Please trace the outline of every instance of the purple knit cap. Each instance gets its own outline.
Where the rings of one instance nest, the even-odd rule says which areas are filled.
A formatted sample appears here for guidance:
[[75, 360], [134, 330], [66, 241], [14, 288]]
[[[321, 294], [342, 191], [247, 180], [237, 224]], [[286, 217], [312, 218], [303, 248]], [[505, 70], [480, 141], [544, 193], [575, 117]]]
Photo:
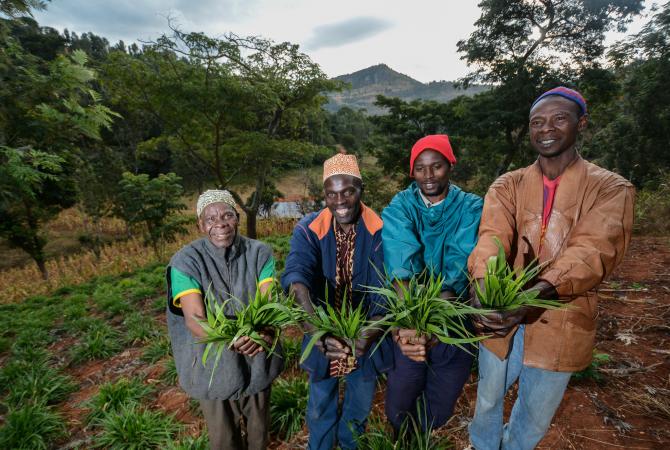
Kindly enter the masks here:
[[578, 105], [580, 109], [580, 113], [579, 117], [583, 116], [587, 111], [587, 107], [586, 102], [582, 95], [578, 91], [562, 86], [560, 86], [547, 91], [539, 96], [533, 103], [530, 109], [532, 110], [535, 105], [539, 102], [546, 97], [554, 95], [560, 96], [570, 100], [574, 102]]

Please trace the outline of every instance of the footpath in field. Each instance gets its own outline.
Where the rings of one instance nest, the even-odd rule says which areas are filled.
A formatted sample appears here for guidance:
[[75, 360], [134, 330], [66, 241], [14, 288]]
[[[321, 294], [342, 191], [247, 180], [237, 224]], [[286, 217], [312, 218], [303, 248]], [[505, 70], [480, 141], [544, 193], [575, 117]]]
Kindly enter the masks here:
[[[206, 449], [207, 443], [197, 405], [176, 386], [176, 375], [165, 330], [163, 266], [153, 266], [122, 276], [100, 278], [93, 283], [60, 290], [50, 296], [35, 297], [22, 303], [0, 305], [0, 448], [60, 448], [64, 449], [123, 446], [131, 442], [142, 448]], [[670, 449], [670, 241], [666, 238], [635, 238], [623, 264], [610, 280], [601, 286], [596, 351], [593, 366], [573, 378], [552, 426], [540, 449]], [[299, 338], [297, 330], [290, 330], [284, 338], [289, 367], [273, 387], [273, 449], [305, 449], [307, 435], [303, 419], [307, 392], [304, 374], [295, 367]], [[477, 376], [473, 374], [449, 424], [433, 433], [433, 448], [444, 448], [449, 440], [455, 449], [467, 446], [467, 422], [473, 415]], [[371, 432], [388, 435], [383, 412], [384, 384], [380, 383], [371, 418]], [[271, 242], [277, 253], [285, 253], [288, 242], [283, 238]]]

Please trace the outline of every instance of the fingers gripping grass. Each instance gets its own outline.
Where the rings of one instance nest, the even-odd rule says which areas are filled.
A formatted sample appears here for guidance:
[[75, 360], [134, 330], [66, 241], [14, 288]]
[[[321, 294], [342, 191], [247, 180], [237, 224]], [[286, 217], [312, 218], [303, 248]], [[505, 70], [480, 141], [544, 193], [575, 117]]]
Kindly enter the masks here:
[[300, 363], [303, 363], [309, 356], [315, 344], [320, 340], [326, 336], [332, 336], [341, 339], [348, 345], [351, 350], [351, 355], [356, 355], [356, 341], [362, 337], [366, 331], [379, 328], [377, 322], [372, 322], [367, 319], [367, 312], [362, 301], [355, 308], [344, 298], [342, 302], [342, 306], [339, 311], [326, 301], [320, 305], [313, 305], [314, 313], [304, 315], [304, 321], [312, 326], [315, 330], [311, 336], [300, 359]]
[[[259, 345], [270, 355], [275, 351], [279, 339], [280, 329], [297, 323], [300, 311], [295, 305], [292, 297], [283, 295], [280, 290], [270, 289], [264, 294], [257, 288], [255, 295], [246, 305], [237, 299], [231, 298], [221, 303], [216, 301], [209, 288], [206, 298], [207, 319], [199, 322], [207, 336], [198, 341], [206, 345], [201, 362], [205, 365], [213, 349], [215, 355], [214, 370], [217, 366], [224, 349], [229, 348], [241, 337], [246, 336], [252, 341]], [[235, 316], [231, 317], [225, 315], [229, 305], [238, 305]], [[274, 335], [272, 343], [268, 344], [260, 333], [269, 333]], [[213, 369], [210, 384], [214, 374]]]
[[484, 277], [484, 287], [480, 286], [476, 279], [471, 278], [471, 284], [479, 301], [484, 308], [496, 310], [513, 310], [525, 306], [530, 306], [548, 309], [556, 309], [561, 308], [566, 305], [558, 301], [538, 299], [539, 292], [535, 290], [523, 290], [527, 285], [536, 278], [545, 266], [537, 263], [537, 259], [533, 261], [526, 267], [515, 271], [508, 263], [504, 247], [499, 238], [493, 237], [499, 252], [488, 259], [486, 273]]

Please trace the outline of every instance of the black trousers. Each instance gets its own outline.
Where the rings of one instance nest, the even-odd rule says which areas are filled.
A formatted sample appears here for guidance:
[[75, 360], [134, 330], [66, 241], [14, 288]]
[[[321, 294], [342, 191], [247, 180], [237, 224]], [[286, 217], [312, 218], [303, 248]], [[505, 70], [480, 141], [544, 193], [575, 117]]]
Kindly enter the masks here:
[[470, 373], [476, 347], [468, 346], [469, 353], [453, 345], [439, 343], [428, 351], [427, 362], [415, 362], [402, 354], [397, 344], [394, 344], [395, 367], [388, 375], [385, 405], [386, 415], [397, 434], [404, 420], [410, 417], [423, 429], [429, 428], [435, 429], [445, 424], [452, 414], [457, 400]]

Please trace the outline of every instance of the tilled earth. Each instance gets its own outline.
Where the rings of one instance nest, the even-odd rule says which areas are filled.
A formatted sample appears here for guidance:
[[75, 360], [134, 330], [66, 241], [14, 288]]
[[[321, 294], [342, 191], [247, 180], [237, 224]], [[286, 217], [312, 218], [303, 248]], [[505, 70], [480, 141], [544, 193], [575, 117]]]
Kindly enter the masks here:
[[[624, 262], [608, 282], [601, 284], [596, 357], [597, 365], [592, 366], [587, 374], [571, 382], [551, 427], [539, 449], [670, 449], [670, 279], [670, 239], [638, 237], [633, 240]], [[150, 365], [140, 360], [141, 347], [130, 347], [108, 360], [88, 362], [67, 371], [76, 379], [81, 389], [57, 407], [67, 420], [70, 438], [60, 448], [88, 448], [92, 442], [92, 431], [85, 427], [86, 408], [82, 404], [94, 395], [103, 382], [134, 376], [143, 377], [145, 383], [154, 385], [159, 389], [149, 402], [150, 407], [171, 413], [186, 426], [186, 433], [195, 436], [203, 431], [203, 422], [197, 407], [178, 387], [165, 385], [161, 380], [166, 360]], [[450, 422], [434, 433], [448, 438], [457, 450], [468, 446], [467, 423], [473, 414], [476, 395], [476, 378], [473, 374]], [[306, 448], [307, 433], [304, 426], [302, 431], [289, 442], [272, 441], [271, 449]], [[383, 417], [383, 381], [375, 399], [373, 416]], [[66, 339], [49, 349], [56, 354], [69, 344]], [[513, 388], [509, 395], [506, 411], [510, 410], [515, 393]], [[164, 317], [158, 315], [159, 320], [164, 324]]]

